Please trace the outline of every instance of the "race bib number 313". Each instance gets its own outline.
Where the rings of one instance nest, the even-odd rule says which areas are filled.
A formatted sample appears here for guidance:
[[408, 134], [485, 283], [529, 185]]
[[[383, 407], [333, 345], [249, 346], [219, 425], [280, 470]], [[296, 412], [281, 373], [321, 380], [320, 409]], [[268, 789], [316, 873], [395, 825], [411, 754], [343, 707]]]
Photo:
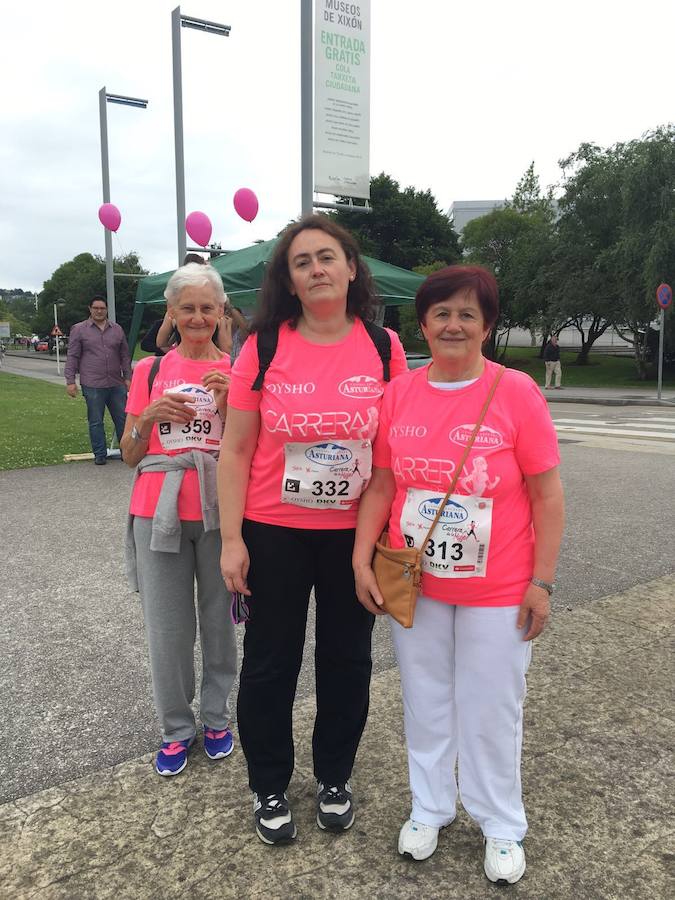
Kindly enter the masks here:
[[369, 440], [351, 440], [331, 441], [319, 443], [289, 443], [284, 446], [285, 462], [281, 493], [281, 502], [311, 508], [350, 509], [359, 497], [371, 477], [372, 457], [372, 448]]
[[160, 442], [164, 450], [195, 449], [218, 450], [222, 439], [223, 424], [212, 393], [200, 385], [186, 383], [168, 389], [163, 393], [183, 393], [194, 399], [194, 404], [190, 404], [196, 415], [191, 421], [186, 423], [160, 422], [157, 427]]
[[[446, 503], [442, 515], [435, 527], [422, 558], [423, 571], [436, 577], [445, 578], [485, 577], [489, 551], [493, 499], [479, 496], [467, 496], [452, 494]], [[420, 548], [445, 496], [437, 491], [408, 488], [400, 519], [401, 531], [408, 546]]]

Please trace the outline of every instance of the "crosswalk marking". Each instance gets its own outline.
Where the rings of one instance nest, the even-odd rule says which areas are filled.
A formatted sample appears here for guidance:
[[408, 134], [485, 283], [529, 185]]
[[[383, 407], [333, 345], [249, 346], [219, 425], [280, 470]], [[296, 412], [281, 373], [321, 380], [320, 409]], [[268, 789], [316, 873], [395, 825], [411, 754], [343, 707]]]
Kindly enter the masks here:
[[632, 427], [645, 428], [670, 428], [675, 429], [675, 417], [669, 418], [629, 419], [621, 421], [590, 418], [582, 419], [560, 418], [554, 418], [555, 424], [590, 426], [600, 426], [616, 428]]
[[558, 433], [565, 434], [581, 434], [605, 436], [610, 436], [620, 438], [646, 438], [654, 440], [664, 440], [675, 441], [675, 419], [665, 420], [667, 424], [654, 419], [646, 420], [634, 420], [627, 422], [611, 422], [595, 420], [567, 419], [555, 419], [554, 424]]

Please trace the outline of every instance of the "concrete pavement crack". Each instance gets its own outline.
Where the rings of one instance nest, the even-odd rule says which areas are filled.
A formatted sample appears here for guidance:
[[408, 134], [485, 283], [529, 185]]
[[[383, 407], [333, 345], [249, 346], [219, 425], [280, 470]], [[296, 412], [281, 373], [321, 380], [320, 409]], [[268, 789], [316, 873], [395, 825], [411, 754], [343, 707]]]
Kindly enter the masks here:
[[85, 867], [63, 875], [45, 884], [41, 885], [34, 891], [27, 895], [28, 898], [39, 897], [40, 893], [53, 886], [66, 883], [79, 875], [90, 873], [92, 871], [104, 871], [108, 868], [118, 865], [120, 861], [135, 853], [138, 848], [132, 847], [128, 851], [120, 853], [113, 859], [103, 864], [88, 863]]

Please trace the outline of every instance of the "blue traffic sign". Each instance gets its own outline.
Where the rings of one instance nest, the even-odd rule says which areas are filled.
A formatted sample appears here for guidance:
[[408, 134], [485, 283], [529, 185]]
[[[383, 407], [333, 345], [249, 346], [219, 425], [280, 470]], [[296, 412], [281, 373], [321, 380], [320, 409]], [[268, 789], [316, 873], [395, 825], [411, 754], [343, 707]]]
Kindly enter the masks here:
[[663, 283], [657, 288], [656, 295], [658, 305], [663, 309], [668, 308], [672, 302], [672, 290], [669, 284]]

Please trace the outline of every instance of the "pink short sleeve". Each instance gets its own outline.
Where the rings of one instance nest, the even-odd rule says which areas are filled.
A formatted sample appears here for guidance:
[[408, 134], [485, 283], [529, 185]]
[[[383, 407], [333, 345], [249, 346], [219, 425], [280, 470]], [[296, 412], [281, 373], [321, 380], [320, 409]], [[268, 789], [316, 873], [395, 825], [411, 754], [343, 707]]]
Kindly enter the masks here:
[[526, 475], [536, 475], [547, 471], [560, 464], [560, 459], [557, 436], [547, 403], [536, 383], [530, 378], [519, 373], [523, 383], [519, 387], [522, 401], [516, 407], [520, 413], [515, 443], [515, 455], [521, 470]]
[[134, 367], [130, 387], [128, 393], [125, 411], [135, 416], [139, 416], [149, 403], [148, 378], [151, 366], [157, 357], [151, 356], [139, 360]]
[[246, 340], [231, 372], [231, 379], [228, 397], [228, 405], [236, 409], [248, 411], [257, 411], [260, 406], [262, 392], [251, 390], [252, 385], [257, 377], [259, 369], [257, 346], [257, 336], [253, 333]]

